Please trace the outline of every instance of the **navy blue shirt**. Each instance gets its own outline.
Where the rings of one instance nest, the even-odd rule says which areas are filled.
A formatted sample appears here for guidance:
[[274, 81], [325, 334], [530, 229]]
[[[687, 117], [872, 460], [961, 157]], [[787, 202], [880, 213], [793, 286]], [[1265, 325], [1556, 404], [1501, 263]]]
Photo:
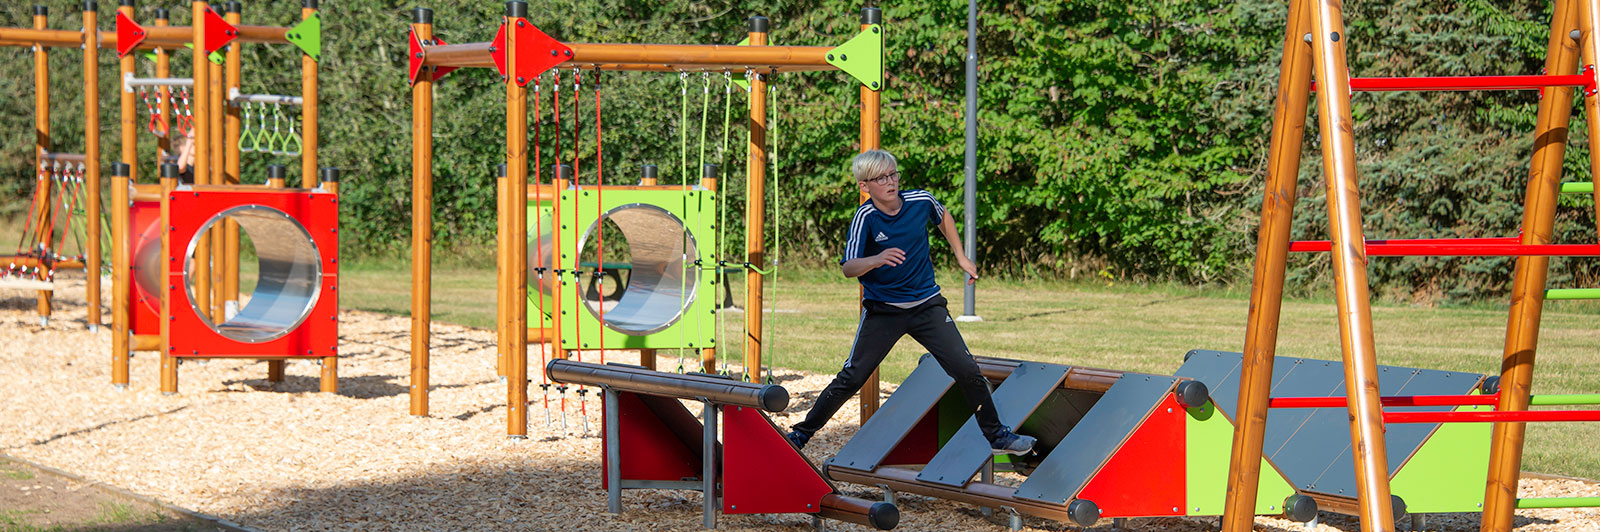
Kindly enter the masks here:
[[932, 297], [941, 291], [936, 283], [929, 250], [929, 234], [926, 226], [939, 224], [945, 215], [945, 208], [925, 190], [899, 190], [902, 205], [898, 213], [891, 215], [880, 212], [869, 198], [858, 208], [849, 227], [845, 249], [841, 264], [850, 260], [876, 255], [889, 248], [900, 248], [905, 254], [905, 260], [898, 266], [885, 265], [871, 270], [859, 277], [863, 290], [863, 298], [886, 303], [909, 303]]

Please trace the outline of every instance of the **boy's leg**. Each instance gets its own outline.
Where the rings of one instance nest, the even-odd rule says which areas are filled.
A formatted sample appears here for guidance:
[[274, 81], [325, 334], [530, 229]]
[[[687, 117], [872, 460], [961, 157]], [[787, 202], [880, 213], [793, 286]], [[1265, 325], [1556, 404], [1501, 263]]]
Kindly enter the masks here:
[[909, 334], [930, 352], [963, 393], [974, 412], [979, 426], [986, 438], [993, 441], [1007, 429], [999, 420], [987, 379], [982, 374], [949, 313], [944, 296], [937, 296], [916, 308], [909, 326]]
[[[859, 390], [895, 344], [905, 333], [906, 324], [903, 313], [870, 310], [864, 307], [851, 352], [842, 369], [819, 395], [816, 402], [803, 421], [792, 426], [793, 430], [809, 438], [822, 428], [841, 407]], [[866, 302], [868, 306], [877, 307], [876, 303]]]

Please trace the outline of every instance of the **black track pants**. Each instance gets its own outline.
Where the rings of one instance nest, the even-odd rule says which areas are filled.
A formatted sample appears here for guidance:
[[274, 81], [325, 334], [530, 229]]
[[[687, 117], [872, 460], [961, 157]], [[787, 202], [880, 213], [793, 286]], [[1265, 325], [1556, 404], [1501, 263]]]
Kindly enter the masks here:
[[822, 428], [831, 418], [863, 385], [897, 342], [907, 333], [931, 353], [967, 399], [985, 436], [991, 441], [1004, 430], [995, 411], [987, 379], [983, 377], [947, 309], [947, 300], [940, 294], [914, 308], [904, 309], [876, 301], [864, 300], [859, 327], [850, 355], [840, 372], [820, 394], [815, 404], [803, 421], [793, 426], [794, 430], [810, 436]]

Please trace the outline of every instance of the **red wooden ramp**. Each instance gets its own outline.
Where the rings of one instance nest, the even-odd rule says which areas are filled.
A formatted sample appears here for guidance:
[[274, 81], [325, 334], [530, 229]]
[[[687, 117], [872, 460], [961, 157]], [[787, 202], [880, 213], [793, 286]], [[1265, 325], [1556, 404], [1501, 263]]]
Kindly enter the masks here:
[[[663, 373], [637, 366], [553, 360], [545, 369], [553, 382], [600, 387], [604, 393], [602, 484], [607, 489], [610, 512], [621, 513], [621, 489], [684, 489], [704, 492], [703, 521], [706, 527], [715, 528], [718, 509], [727, 514], [799, 513], [862, 524], [886, 531], [897, 526], [899, 514], [894, 504], [841, 496], [831, 482], [785, 438], [764, 412], [780, 412], [788, 406], [788, 394], [781, 386], [747, 383], [716, 375]], [[699, 419], [685, 405], [684, 400], [700, 402], [703, 406]], [[719, 442], [718, 421], [723, 425]]]

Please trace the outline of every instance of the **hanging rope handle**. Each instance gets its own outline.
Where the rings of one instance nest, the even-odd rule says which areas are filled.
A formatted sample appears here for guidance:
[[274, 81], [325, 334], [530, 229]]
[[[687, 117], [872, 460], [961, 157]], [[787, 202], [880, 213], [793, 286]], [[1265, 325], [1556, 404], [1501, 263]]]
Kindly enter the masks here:
[[187, 87], [180, 87], [179, 92], [179, 99], [182, 103], [182, 112], [174, 111], [174, 115], [178, 118], [177, 122], [179, 133], [185, 136], [189, 136], [193, 130], [193, 116], [190, 96]]
[[146, 89], [144, 86], [140, 86], [137, 92], [139, 97], [146, 106], [149, 117], [147, 128], [153, 134], [159, 136], [164, 133], [158, 131], [158, 120], [159, 114]]
[[241, 152], [252, 152], [256, 151], [256, 146], [251, 142], [253, 134], [250, 129], [251, 111], [252, 105], [248, 100], [240, 103], [242, 117], [241, 119], [242, 125], [238, 143], [238, 147]]
[[283, 155], [294, 157], [301, 155], [301, 151], [303, 147], [302, 139], [295, 126], [296, 121], [296, 117], [292, 116], [286, 116], [286, 121], [288, 125], [288, 132], [285, 138], [283, 146]]
[[281, 144], [283, 135], [280, 132], [280, 123], [283, 116], [281, 104], [273, 104], [273, 113], [272, 128], [268, 136], [266, 144], [269, 152], [274, 155], [286, 155], [281, 149]]

